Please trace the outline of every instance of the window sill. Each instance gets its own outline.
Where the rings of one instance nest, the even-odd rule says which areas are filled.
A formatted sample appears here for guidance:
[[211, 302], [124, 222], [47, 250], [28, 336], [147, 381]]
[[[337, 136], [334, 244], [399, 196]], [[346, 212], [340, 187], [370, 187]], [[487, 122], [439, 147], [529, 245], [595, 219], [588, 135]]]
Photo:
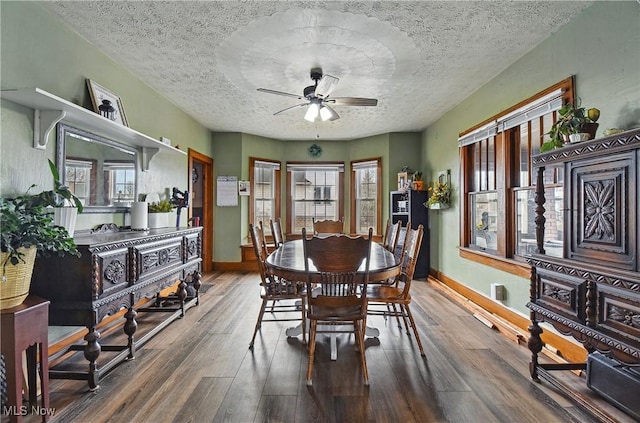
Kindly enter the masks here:
[[528, 279], [531, 273], [531, 268], [528, 264], [512, 259], [497, 256], [489, 254], [473, 249], [466, 247], [459, 247], [459, 253], [460, 257], [488, 266], [492, 267], [505, 272]]

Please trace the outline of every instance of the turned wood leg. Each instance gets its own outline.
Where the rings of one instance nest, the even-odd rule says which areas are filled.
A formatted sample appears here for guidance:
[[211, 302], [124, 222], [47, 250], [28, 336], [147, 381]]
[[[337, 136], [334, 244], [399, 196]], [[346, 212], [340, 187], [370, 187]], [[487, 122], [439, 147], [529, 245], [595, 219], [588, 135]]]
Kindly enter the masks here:
[[530, 336], [527, 342], [527, 346], [532, 353], [531, 361], [529, 366], [530, 370], [531, 378], [535, 381], [539, 382], [540, 380], [538, 376], [538, 354], [542, 349], [544, 344], [540, 336], [543, 332], [539, 325], [537, 321], [533, 321], [531, 325], [527, 328], [530, 333]]
[[180, 280], [180, 282], [178, 285], [177, 289], [176, 294], [180, 302], [181, 313], [181, 317], [185, 317], [185, 310], [184, 306], [185, 300], [187, 296], [187, 289], [186, 291], [187, 284], [184, 280]]
[[194, 271], [192, 275], [193, 281], [193, 286], [196, 292], [195, 296], [196, 298], [196, 305], [199, 305], [199, 289], [201, 286], [201, 273], [197, 271]]
[[129, 354], [127, 360], [135, 358], [135, 354], [136, 352], [134, 335], [137, 329], [137, 322], [134, 318], [137, 316], [137, 312], [131, 307], [127, 311], [124, 316], [126, 320], [124, 327], [124, 331], [128, 338], [128, 344]]
[[96, 362], [101, 352], [101, 347], [98, 341], [100, 335], [98, 331], [96, 331], [94, 327], [89, 327], [89, 333], [83, 338], [87, 343], [84, 350], [84, 358], [89, 361], [89, 369], [87, 377], [90, 391], [93, 391], [99, 388], [98, 381], [99, 383], [99, 374]]

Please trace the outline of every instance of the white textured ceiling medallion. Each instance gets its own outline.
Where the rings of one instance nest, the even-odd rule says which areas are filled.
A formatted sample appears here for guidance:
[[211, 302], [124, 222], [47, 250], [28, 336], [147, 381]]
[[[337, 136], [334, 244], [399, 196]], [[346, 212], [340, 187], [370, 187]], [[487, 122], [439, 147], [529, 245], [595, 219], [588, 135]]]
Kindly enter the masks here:
[[[321, 67], [324, 73], [338, 77], [340, 81], [332, 96], [376, 97], [384, 105], [386, 91], [396, 88], [386, 83], [392, 79], [407, 78], [417, 72], [419, 53], [412, 39], [390, 24], [364, 15], [330, 10], [295, 8], [258, 19], [233, 33], [230, 37], [220, 44], [215, 53], [217, 65], [226, 78], [242, 91], [250, 91], [253, 97], [263, 95], [255, 92], [256, 88], [262, 87], [301, 95], [304, 87], [312, 84], [309, 73], [312, 67]], [[283, 98], [283, 103], [295, 104], [295, 100]]]

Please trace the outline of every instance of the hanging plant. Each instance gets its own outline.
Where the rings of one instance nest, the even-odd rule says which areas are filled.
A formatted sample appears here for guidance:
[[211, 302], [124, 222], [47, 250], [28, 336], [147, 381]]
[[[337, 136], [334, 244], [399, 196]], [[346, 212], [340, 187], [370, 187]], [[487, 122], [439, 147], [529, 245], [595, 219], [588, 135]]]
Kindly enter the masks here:
[[448, 206], [450, 202], [451, 196], [451, 185], [447, 182], [436, 182], [428, 188], [430, 195], [425, 205], [428, 208], [436, 208], [436, 205], [441, 205]]

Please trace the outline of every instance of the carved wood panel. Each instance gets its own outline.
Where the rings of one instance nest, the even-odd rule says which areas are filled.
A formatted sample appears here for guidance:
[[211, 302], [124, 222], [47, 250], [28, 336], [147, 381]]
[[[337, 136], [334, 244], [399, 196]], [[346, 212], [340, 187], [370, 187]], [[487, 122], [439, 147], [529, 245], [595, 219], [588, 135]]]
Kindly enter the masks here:
[[542, 269], [537, 269], [538, 297], [537, 303], [542, 304], [555, 311], [573, 319], [584, 324], [586, 316], [586, 280], [584, 279]]
[[640, 348], [640, 307], [637, 294], [613, 287], [603, 285], [599, 287], [598, 300], [598, 328], [602, 331], [617, 335], [616, 337], [626, 338], [627, 342], [633, 345], [637, 348]]
[[128, 285], [128, 276], [129, 272], [128, 263], [128, 249], [122, 248], [120, 249], [110, 250], [101, 252], [93, 256], [92, 275], [93, 294], [96, 299], [110, 295], [120, 290], [124, 287]]
[[636, 269], [637, 233], [637, 223], [629, 207], [636, 207], [636, 184], [637, 162], [634, 153], [627, 153], [607, 157], [603, 159], [592, 159], [574, 162], [569, 168], [571, 180], [569, 200], [570, 216], [570, 240], [568, 258], [631, 270]]
[[133, 252], [137, 259], [135, 278], [130, 282], [135, 283], [151, 278], [156, 274], [169, 272], [173, 267], [177, 268], [183, 264], [183, 245], [182, 238], [173, 238], [171, 239], [135, 247]]

